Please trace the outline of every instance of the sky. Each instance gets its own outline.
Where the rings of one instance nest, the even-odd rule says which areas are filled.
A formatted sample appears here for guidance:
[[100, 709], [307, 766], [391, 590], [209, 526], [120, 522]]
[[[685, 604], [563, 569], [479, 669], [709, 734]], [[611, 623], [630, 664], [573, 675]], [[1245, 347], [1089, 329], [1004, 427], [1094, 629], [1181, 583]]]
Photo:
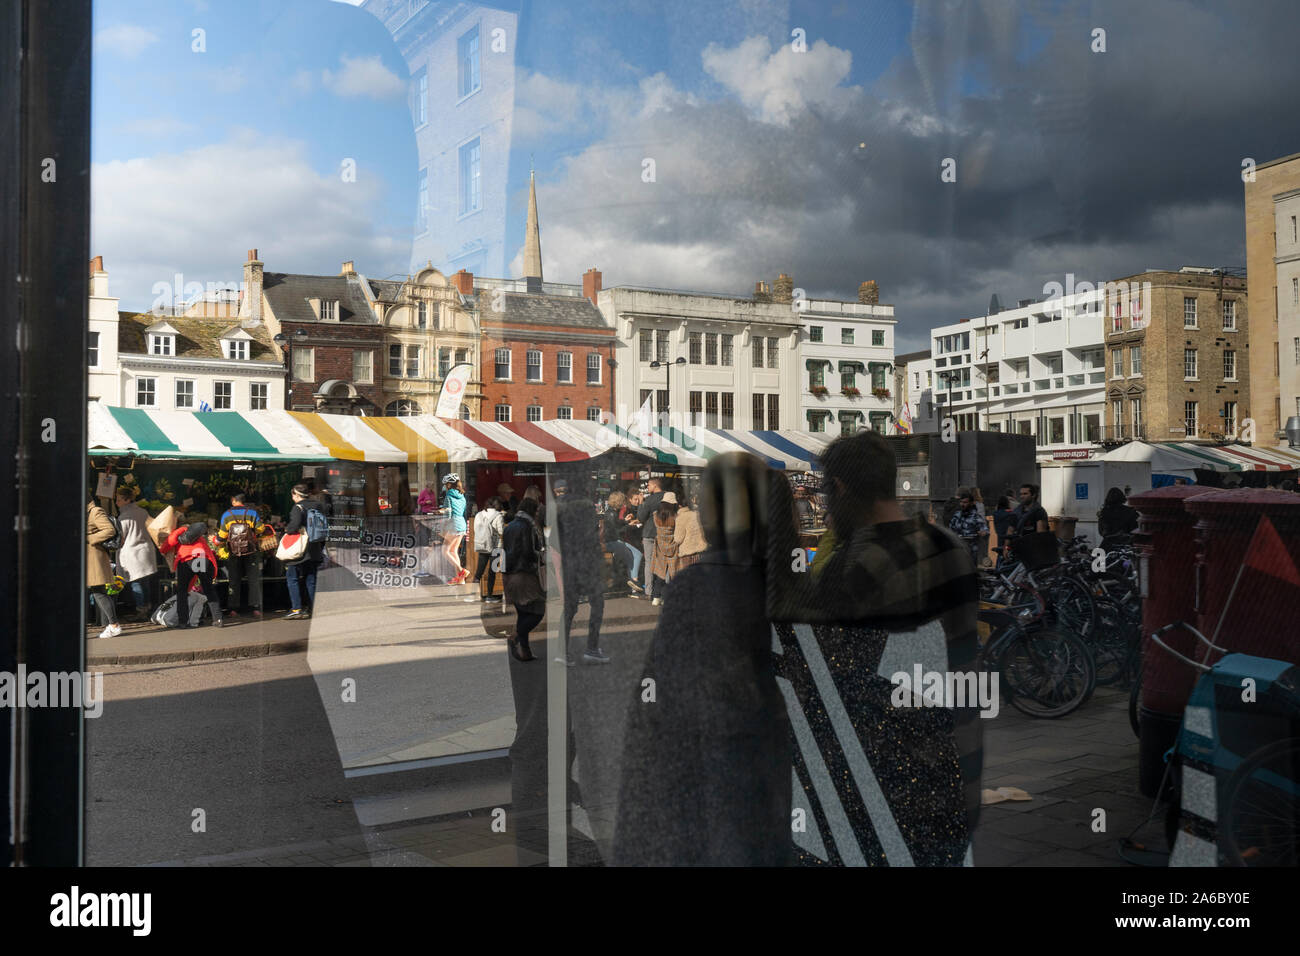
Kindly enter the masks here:
[[[859, 282], [873, 278], [896, 311], [899, 353], [926, 346], [930, 327], [984, 314], [991, 294], [1010, 305], [1066, 278], [1106, 280], [1153, 268], [1245, 265], [1241, 165], [1300, 152], [1300, 59], [1294, 51], [1300, 8], [1293, 0], [968, 0], [827, 0], [813, 4], [781, 0], [518, 0], [518, 24], [506, 236], [519, 275], [529, 164], [536, 165], [545, 277], [571, 283], [596, 265], [608, 286], [624, 284], [748, 295], [756, 282], [787, 271], [808, 296], [855, 299]], [[92, 110], [92, 255], [103, 255], [122, 308], [149, 308], [159, 283], [238, 280], [246, 249], [257, 247], [269, 270], [334, 274], [347, 258], [371, 278], [405, 274], [410, 258], [418, 160], [407, 97], [409, 70], [383, 24], [365, 8], [333, 0], [96, 0]], [[956, 181], [942, 181], [948, 159]]]

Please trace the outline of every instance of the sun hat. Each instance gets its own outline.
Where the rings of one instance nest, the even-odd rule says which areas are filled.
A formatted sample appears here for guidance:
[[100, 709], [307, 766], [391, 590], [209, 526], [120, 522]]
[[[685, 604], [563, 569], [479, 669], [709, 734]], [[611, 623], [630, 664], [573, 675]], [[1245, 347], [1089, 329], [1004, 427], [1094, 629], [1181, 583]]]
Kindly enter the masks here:
[[667, 504], [678, 504], [678, 500], [674, 492], [665, 492], [660, 502]]

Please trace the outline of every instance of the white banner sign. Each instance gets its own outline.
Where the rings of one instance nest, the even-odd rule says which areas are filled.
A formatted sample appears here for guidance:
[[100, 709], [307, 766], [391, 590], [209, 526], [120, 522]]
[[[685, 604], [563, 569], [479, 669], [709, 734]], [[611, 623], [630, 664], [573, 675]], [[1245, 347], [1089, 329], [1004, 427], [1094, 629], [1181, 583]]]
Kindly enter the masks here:
[[460, 417], [460, 410], [473, 367], [466, 362], [452, 367], [445, 376], [435, 412], [437, 418], [456, 419]]

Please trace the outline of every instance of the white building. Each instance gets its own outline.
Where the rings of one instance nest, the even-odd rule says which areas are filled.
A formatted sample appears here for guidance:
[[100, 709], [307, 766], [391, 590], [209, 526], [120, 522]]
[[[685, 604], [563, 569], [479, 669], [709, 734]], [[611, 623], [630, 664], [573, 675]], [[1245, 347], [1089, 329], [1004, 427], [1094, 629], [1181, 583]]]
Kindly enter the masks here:
[[597, 305], [616, 336], [615, 413], [618, 424], [626, 426], [649, 396], [657, 416], [669, 411], [674, 424], [698, 423], [710, 427], [745, 429], [806, 429], [799, 398], [806, 374], [800, 360], [800, 338], [804, 317], [788, 303], [765, 302], [714, 295], [616, 286], [597, 292]]
[[91, 264], [89, 312], [88, 393], [90, 400], [119, 407], [190, 411], [204, 409], [241, 411], [283, 408], [285, 370], [264, 323], [250, 328], [235, 318], [119, 313], [117, 297], [108, 296], [108, 275], [99, 256]]
[[1088, 449], [1101, 439], [1106, 380], [1103, 317], [1105, 287], [1045, 301], [1022, 300], [1019, 307], [933, 329], [931, 339], [932, 372], [934, 413], [939, 423], [951, 416], [957, 430], [977, 429], [1034, 435], [1041, 455]]
[[807, 431], [852, 434], [864, 426], [883, 434], [894, 434], [893, 368], [894, 356], [894, 306], [888, 305], [809, 299], [800, 312], [804, 332], [800, 359], [801, 381], [801, 409], [796, 427]]

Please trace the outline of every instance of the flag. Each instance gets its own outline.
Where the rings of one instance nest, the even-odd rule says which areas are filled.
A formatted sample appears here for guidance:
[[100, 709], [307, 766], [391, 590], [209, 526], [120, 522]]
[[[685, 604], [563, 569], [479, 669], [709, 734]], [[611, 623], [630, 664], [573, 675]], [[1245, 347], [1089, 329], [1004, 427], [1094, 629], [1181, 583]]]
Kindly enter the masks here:
[[897, 434], [911, 434], [912, 428], [912, 420], [908, 404], [904, 403], [902, 407], [902, 413], [896, 418]]
[[466, 363], [461, 363], [449, 369], [444, 378], [435, 412], [436, 417], [447, 419], [459, 419], [461, 406], [473, 367]]
[[631, 423], [631, 430], [640, 442], [648, 445], [653, 442], [654, 434], [653, 430], [654, 418], [652, 406], [653, 394], [646, 397], [646, 399]]
[[1249, 545], [1243, 562], [1245, 566], [1262, 573], [1281, 580], [1294, 587], [1300, 587], [1300, 573], [1287, 548], [1269, 517], [1265, 515], [1260, 517], [1257, 527]]
[[200, 400], [198, 407], [198, 411], [203, 412], [208, 412], [212, 411], [212, 407], [205, 401]]

